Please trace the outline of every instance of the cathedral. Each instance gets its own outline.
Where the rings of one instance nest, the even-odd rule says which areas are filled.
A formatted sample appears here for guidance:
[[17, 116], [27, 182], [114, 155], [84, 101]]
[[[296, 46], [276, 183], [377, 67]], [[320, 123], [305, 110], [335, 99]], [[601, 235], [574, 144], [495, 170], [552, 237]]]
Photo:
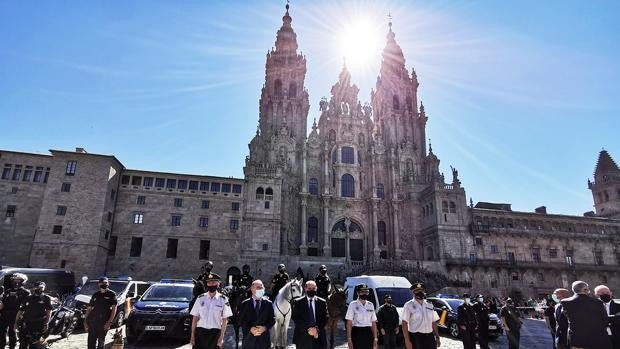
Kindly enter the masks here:
[[320, 118], [312, 121], [311, 133], [306, 132], [311, 99], [305, 87], [306, 57], [299, 52], [288, 4], [275, 40], [275, 48], [267, 53], [258, 113], [259, 124], [243, 168], [244, 178], [226, 178], [204, 175], [166, 173], [126, 168], [114, 155], [91, 154], [79, 147], [74, 151], [50, 150], [50, 155], [0, 150], [0, 207], [7, 210], [0, 234], [16, 244], [0, 244], [0, 265], [67, 268], [75, 271], [77, 276], [128, 275], [140, 280], [156, 280], [163, 277], [194, 277], [207, 260], [213, 260], [216, 271], [231, 281], [239, 275], [242, 264], [250, 264], [254, 277], [269, 281], [278, 263], [286, 263], [290, 274], [298, 270], [309, 278], [316, 274], [319, 265], [326, 264], [333, 279], [343, 282], [346, 276], [377, 273], [399, 275], [426, 282], [436, 288], [490, 293], [497, 296], [512, 295], [534, 296], [549, 293], [554, 287], [565, 287], [578, 278], [620, 289], [620, 170], [607, 151], [600, 152], [593, 182], [588, 180], [596, 211], [580, 216], [548, 214], [543, 206], [532, 212], [513, 211], [508, 203], [468, 202], [455, 167], [448, 178], [439, 170], [440, 161], [427, 142], [426, 125], [428, 118], [417, 93], [419, 84], [415, 70], [407, 68], [404, 54], [389, 23], [379, 74], [368, 103], [362, 103], [345, 64], [333, 83], [330, 97], [319, 100]]

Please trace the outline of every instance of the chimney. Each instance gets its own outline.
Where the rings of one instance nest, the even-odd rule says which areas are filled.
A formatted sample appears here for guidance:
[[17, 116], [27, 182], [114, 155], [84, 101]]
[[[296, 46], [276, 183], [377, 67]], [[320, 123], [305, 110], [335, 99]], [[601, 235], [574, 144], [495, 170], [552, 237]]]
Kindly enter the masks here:
[[76, 153], [87, 154], [87, 152], [84, 148], [80, 147], [76, 147], [75, 150]]
[[547, 211], [546, 206], [541, 206], [535, 209], [535, 213], [542, 214], [547, 214]]

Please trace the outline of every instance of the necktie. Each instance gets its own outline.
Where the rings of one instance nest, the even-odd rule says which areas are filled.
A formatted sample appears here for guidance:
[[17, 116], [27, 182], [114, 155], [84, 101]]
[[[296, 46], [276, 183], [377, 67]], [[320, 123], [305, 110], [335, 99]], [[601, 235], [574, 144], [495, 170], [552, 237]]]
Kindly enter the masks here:
[[260, 309], [260, 300], [255, 300], [255, 312], [257, 317], [258, 317]]
[[310, 299], [309, 302], [309, 317], [310, 323], [311, 325], [315, 325], [316, 323], [313, 306], [313, 299]]

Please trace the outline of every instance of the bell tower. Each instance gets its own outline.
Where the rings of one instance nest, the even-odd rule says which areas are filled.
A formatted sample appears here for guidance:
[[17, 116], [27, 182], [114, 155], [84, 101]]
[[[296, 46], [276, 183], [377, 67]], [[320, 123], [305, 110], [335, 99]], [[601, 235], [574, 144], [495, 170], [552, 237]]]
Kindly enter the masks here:
[[620, 218], [620, 169], [608, 152], [606, 150], [602, 150], [599, 155], [594, 174], [594, 181], [588, 180], [588, 186], [592, 193], [597, 216], [612, 218]]

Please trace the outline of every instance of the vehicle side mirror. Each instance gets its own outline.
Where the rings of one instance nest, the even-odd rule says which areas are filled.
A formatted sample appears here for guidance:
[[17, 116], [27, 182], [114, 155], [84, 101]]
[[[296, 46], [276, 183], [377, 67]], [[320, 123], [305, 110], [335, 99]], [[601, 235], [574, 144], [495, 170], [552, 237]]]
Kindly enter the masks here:
[[441, 307], [442, 310], [448, 310], [448, 307], [444, 305], [444, 306]]

